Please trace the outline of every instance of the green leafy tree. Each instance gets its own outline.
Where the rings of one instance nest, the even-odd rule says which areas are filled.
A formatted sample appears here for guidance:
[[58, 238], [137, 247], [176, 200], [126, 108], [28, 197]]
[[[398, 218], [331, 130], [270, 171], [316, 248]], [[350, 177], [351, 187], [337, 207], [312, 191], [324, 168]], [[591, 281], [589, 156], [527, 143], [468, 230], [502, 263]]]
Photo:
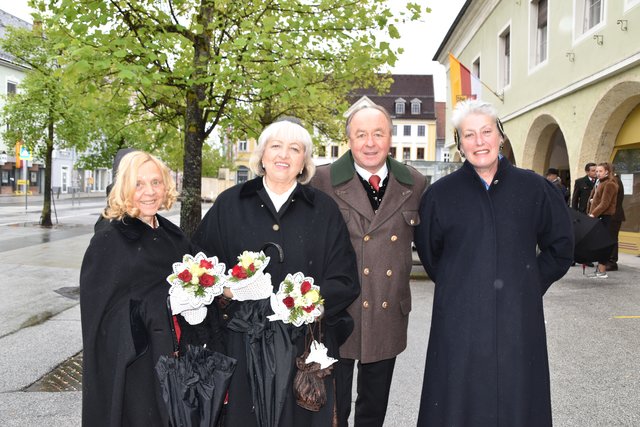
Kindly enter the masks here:
[[33, 30], [17, 28], [9, 28], [4, 39], [0, 42], [3, 50], [13, 55], [16, 60], [30, 68], [20, 85], [18, 93], [7, 97], [3, 112], [3, 118], [9, 129], [3, 136], [11, 144], [17, 140], [23, 141], [36, 157], [44, 159], [45, 165], [44, 200], [41, 217], [41, 226], [51, 226], [51, 185], [52, 153], [56, 142], [60, 147], [71, 146], [84, 147], [87, 143], [86, 134], [87, 112], [79, 107], [80, 101], [79, 94], [64, 73], [57, 60], [60, 56], [59, 46], [56, 39], [45, 37], [41, 26], [36, 25]]
[[[257, 120], [248, 117], [263, 117], [257, 122], [267, 122], [274, 114], [273, 108], [277, 99], [278, 111], [290, 100], [306, 97], [311, 100], [318, 94], [317, 84], [308, 84], [309, 77], [328, 76], [338, 82], [366, 80], [384, 64], [392, 64], [397, 54], [386, 42], [379, 42], [374, 34], [385, 32], [392, 37], [399, 37], [389, 9], [384, 0], [319, 0], [315, 2], [300, 0], [98, 0], [58, 0], [41, 2], [40, 6], [44, 16], [73, 40], [74, 62], [72, 68], [83, 71], [100, 69], [114, 84], [129, 84], [138, 92], [137, 101], [158, 118], [181, 116], [184, 142], [181, 226], [189, 235], [194, 231], [201, 218], [200, 193], [204, 142], [225, 115], [235, 122], [234, 130]], [[411, 19], [417, 17], [419, 6], [410, 4]], [[342, 105], [334, 96], [329, 105]], [[324, 103], [328, 98], [318, 98]]]

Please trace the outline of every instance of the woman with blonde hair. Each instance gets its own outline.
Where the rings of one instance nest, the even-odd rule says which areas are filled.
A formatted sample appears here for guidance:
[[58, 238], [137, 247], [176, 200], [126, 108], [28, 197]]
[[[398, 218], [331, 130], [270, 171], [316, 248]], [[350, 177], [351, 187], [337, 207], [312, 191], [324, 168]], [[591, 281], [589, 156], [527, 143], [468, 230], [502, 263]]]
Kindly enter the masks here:
[[120, 162], [114, 184], [108, 198], [108, 205], [85, 254], [80, 275], [80, 302], [83, 342], [83, 398], [82, 423], [86, 426], [168, 426], [167, 414], [154, 368], [159, 356], [172, 354], [174, 347], [174, 337], [171, 326], [176, 320], [182, 333], [181, 346], [188, 344], [207, 344], [211, 348], [217, 348], [221, 342], [216, 338], [215, 316], [208, 316], [198, 331], [186, 324], [181, 315], [172, 319], [167, 308], [168, 284], [165, 279], [171, 272], [171, 265], [193, 250], [190, 241], [175, 224], [157, 214], [159, 210], [169, 210], [176, 199], [177, 194], [168, 169], [156, 156], [140, 151], [134, 151], [124, 156]]
[[[610, 226], [612, 215], [616, 213], [616, 208], [618, 189], [618, 185], [616, 180], [613, 176], [611, 165], [605, 161], [597, 165], [596, 170], [596, 175], [598, 179], [590, 195], [589, 211], [589, 216], [597, 218], [611, 231]], [[606, 271], [606, 265], [609, 260], [608, 256], [605, 258], [599, 259], [596, 273], [589, 277], [605, 279], [609, 277]], [[617, 236], [612, 234], [614, 241]]]

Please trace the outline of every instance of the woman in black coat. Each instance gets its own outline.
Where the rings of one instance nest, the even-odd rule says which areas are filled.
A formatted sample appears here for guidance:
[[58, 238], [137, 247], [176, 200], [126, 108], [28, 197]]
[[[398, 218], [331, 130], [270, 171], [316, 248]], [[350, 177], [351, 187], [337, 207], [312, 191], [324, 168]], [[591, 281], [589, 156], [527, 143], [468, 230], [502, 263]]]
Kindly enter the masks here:
[[435, 285], [432, 321], [418, 422], [418, 426], [528, 426], [535, 427], [550, 426], [552, 422], [548, 362], [542, 297], [551, 284], [565, 274], [572, 262], [573, 252], [572, 225], [562, 196], [550, 182], [532, 172], [513, 167], [500, 153], [504, 135], [495, 109], [489, 104], [474, 100], [457, 103], [452, 120], [457, 132], [458, 148], [466, 159], [461, 169], [435, 182], [423, 196], [420, 208], [421, 223], [416, 230], [415, 241], [420, 258]]
[[[170, 285], [166, 281], [174, 262], [179, 262], [184, 254], [194, 252], [191, 243], [177, 226], [156, 213], [161, 208], [169, 209], [176, 199], [175, 185], [166, 166], [152, 155], [139, 151], [126, 154], [121, 161], [115, 183], [110, 193], [103, 220], [96, 224], [96, 231], [84, 256], [80, 277], [80, 301], [83, 343], [83, 397], [82, 422], [84, 426], [168, 426], [167, 415], [154, 369], [159, 356], [173, 353], [173, 336], [170, 325], [173, 320], [167, 310], [167, 298]], [[211, 347], [220, 347], [222, 337], [216, 335], [216, 316], [208, 316], [199, 328], [189, 326], [181, 316], [177, 316], [182, 336], [181, 343], [207, 344]]]
[[[268, 126], [259, 137], [258, 146], [251, 159], [251, 167], [259, 177], [234, 187], [220, 194], [212, 208], [208, 211], [193, 237], [194, 241], [211, 256], [216, 256], [230, 267], [238, 262], [237, 257], [245, 250], [258, 252], [266, 246], [265, 253], [272, 258], [266, 269], [271, 276], [274, 293], [288, 273], [302, 272], [306, 276], [313, 277], [325, 301], [322, 321], [323, 343], [328, 347], [329, 355], [338, 358], [338, 347], [351, 332], [354, 323], [345, 310], [359, 293], [355, 256], [344, 221], [334, 201], [327, 195], [306, 185], [315, 171], [311, 156], [312, 144], [310, 135], [303, 127], [290, 121], [281, 121]], [[226, 425], [247, 427], [266, 424], [257, 420], [249, 377], [245, 346], [250, 338], [245, 334], [232, 327], [247, 310], [258, 310], [265, 316], [272, 313], [268, 300], [250, 301], [237, 301], [224, 302], [223, 314], [228, 355], [238, 360], [229, 391], [229, 399], [226, 408]], [[280, 426], [331, 426], [334, 402], [333, 380], [331, 376], [325, 379], [328, 401], [319, 412], [312, 412], [297, 406], [292, 392], [293, 368], [285, 380], [284, 401], [268, 403], [275, 405], [275, 423]], [[296, 355], [302, 353], [306, 327], [296, 328], [289, 324], [285, 329], [294, 342]], [[282, 248], [283, 256], [281, 263], [275, 244]], [[226, 289], [226, 297], [233, 297]], [[268, 328], [277, 326], [267, 323]], [[288, 362], [292, 369], [293, 359]], [[276, 376], [285, 375], [276, 371]]]

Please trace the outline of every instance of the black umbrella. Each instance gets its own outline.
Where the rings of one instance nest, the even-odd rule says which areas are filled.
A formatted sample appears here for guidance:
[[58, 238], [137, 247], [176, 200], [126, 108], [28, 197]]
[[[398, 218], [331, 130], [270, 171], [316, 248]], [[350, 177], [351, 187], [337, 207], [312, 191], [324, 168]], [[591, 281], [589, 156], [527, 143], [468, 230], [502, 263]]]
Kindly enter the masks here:
[[171, 327], [174, 338], [174, 354], [169, 356], [161, 356], [156, 364], [155, 369], [161, 386], [162, 396], [168, 412], [170, 425], [174, 427], [185, 427], [198, 426], [207, 427], [216, 425], [225, 399], [227, 390], [236, 364], [236, 360], [220, 353], [212, 351], [204, 347], [187, 345], [187, 350], [179, 355], [177, 342], [173, 328], [173, 321], [171, 317]]
[[254, 301], [245, 301], [238, 311], [234, 312], [234, 318], [226, 325], [230, 329], [244, 334], [248, 372], [257, 421], [259, 427], [274, 427], [279, 425], [285, 401], [290, 391], [297, 348], [294, 343], [301, 328], [295, 328], [282, 322], [272, 322], [266, 317], [274, 312], [270, 308], [269, 299]]
[[583, 213], [573, 209], [569, 209], [573, 221], [575, 246], [574, 251], [574, 261], [585, 264], [593, 261], [597, 261], [608, 257], [615, 245], [615, 241], [610, 234], [608, 229], [599, 219], [591, 217]]
[[162, 394], [169, 416], [170, 425], [175, 427], [182, 426], [186, 427], [197, 426], [207, 427], [216, 425], [236, 363], [234, 359], [217, 352], [213, 352], [204, 347], [188, 345], [186, 352], [178, 357], [168, 356], [160, 356], [155, 368], [161, 385]]

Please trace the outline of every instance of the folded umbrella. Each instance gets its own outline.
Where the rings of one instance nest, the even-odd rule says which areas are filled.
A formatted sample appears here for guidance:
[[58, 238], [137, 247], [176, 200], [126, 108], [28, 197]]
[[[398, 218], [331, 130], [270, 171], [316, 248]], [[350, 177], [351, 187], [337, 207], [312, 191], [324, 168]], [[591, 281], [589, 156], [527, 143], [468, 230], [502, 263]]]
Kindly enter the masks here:
[[295, 341], [301, 333], [283, 322], [272, 322], [266, 317], [274, 312], [270, 308], [269, 299], [255, 301], [247, 301], [234, 313], [234, 317], [226, 326], [232, 331], [244, 333], [248, 373], [256, 415], [257, 424], [261, 427], [274, 427], [279, 425], [285, 402], [290, 391], [294, 370], [294, 366], [297, 349]]
[[169, 416], [170, 425], [175, 427], [206, 426], [212, 426], [216, 425], [225, 397], [228, 386], [236, 364], [235, 359], [202, 347], [189, 345], [186, 352], [177, 357], [171, 356], [160, 356], [155, 368], [161, 387], [162, 394]]
[[573, 209], [569, 209], [573, 224], [575, 245], [574, 250], [574, 261], [580, 263], [584, 264], [606, 258], [610, 255], [613, 248], [616, 243], [606, 226], [597, 218], [591, 217], [583, 213]]
[[196, 426], [207, 427], [216, 425], [220, 415], [228, 387], [236, 365], [236, 359], [200, 346], [187, 345], [186, 351], [180, 353], [171, 310], [170, 298], [166, 297], [169, 323], [172, 334], [174, 350], [173, 354], [160, 356], [155, 366], [155, 370], [160, 383], [162, 395], [168, 414], [170, 426], [175, 427], [187, 427]]

